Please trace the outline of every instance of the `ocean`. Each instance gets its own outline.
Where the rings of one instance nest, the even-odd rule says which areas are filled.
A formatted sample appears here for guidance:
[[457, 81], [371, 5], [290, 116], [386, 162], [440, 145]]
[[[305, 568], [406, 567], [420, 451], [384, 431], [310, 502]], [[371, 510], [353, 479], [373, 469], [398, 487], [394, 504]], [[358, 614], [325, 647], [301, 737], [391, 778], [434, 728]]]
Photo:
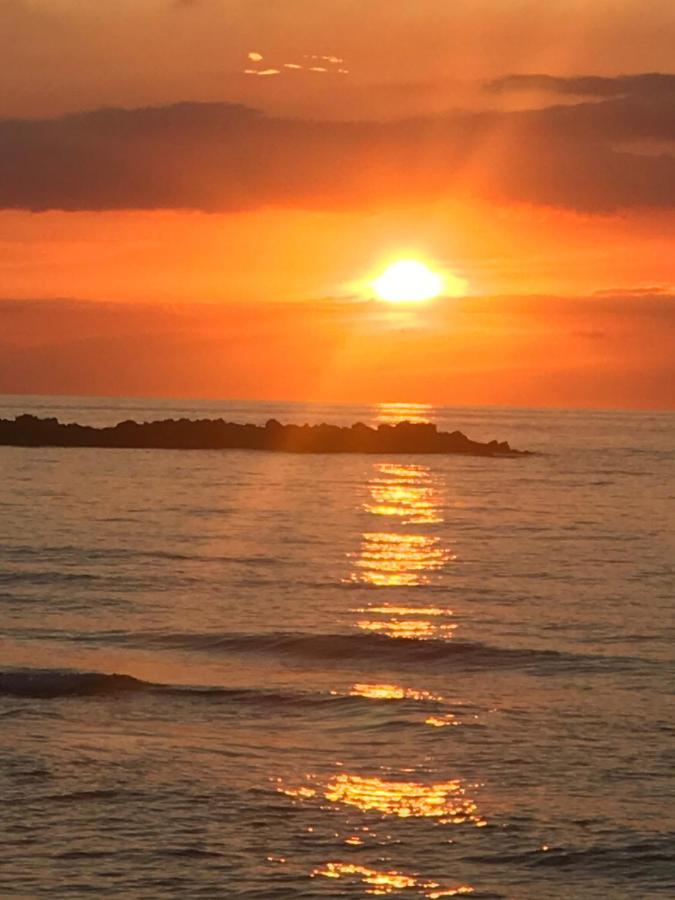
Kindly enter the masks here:
[[499, 439], [538, 454], [514, 459], [422, 456], [301, 455], [247, 451], [170, 451], [0, 447], [0, 787], [0, 895], [4, 898], [244, 898], [266, 900], [370, 897], [568, 900], [675, 897], [675, 720], [673, 714], [675, 616], [675, 413], [437, 407], [406, 403], [358, 407], [291, 404], [0, 396], [0, 418], [27, 412], [93, 425], [168, 417], [220, 417], [246, 423], [429, 420], [478, 440]]

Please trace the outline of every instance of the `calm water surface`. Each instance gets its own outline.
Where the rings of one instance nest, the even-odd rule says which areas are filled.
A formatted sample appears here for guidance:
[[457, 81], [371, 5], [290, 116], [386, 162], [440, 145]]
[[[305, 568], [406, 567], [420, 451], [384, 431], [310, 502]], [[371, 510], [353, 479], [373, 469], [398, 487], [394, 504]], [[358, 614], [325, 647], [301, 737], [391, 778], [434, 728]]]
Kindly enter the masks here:
[[373, 422], [426, 417], [477, 439], [504, 439], [542, 455], [507, 460], [411, 456], [299, 456], [250, 452], [0, 448], [0, 788], [0, 893], [1, 897], [260, 898], [452, 897], [564, 900], [675, 897], [673, 656], [675, 573], [675, 415], [433, 408], [395, 404], [362, 408], [236, 403], [0, 397], [0, 417], [28, 411], [98, 425], [130, 418], [222, 416], [237, 421]]

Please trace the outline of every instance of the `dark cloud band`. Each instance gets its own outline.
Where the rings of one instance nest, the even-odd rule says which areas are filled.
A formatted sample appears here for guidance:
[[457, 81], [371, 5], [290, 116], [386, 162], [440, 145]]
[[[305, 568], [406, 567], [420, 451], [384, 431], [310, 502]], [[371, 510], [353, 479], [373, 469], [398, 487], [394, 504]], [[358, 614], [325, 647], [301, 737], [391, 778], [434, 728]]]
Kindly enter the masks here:
[[36, 210], [188, 209], [231, 211], [269, 206], [316, 208], [352, 207], [454, 194], [468, 190], [487, 199], [554, 205], [586, 211], [607, 211], [632, 207], [675, 208], [675, 75], [639, 75], [612, 79], [561, 79], [548, 76], [514, 76], [499, 83], [500, 88], [543, 85], [559, 93], [593, 93], [594, 101], [515, 112], [454, 112], [441, 117], [389, 122], [343, 122], [272, 118], [245, 107], [226, 103], [187, 103], [139, 109], [103, 109], [51, 119], [0, 120], [0, 207]]
[[557, 94], [581, 97], [613, 97], [637, 95], [642, 97], [672, 95], [675, 91], [675, 75], [666, 73], [642, 73], [615, 77], [589, 76], [565, 77], [542, 74], [512, 74], [491, 82], [487, 87], [494, 92], [529, 90], [540, 90]]

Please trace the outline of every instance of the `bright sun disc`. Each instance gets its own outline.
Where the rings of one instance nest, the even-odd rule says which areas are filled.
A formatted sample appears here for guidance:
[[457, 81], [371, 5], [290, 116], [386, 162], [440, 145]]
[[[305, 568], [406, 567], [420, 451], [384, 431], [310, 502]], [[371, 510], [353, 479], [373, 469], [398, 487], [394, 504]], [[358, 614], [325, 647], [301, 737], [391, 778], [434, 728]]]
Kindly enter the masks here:
[[413, 260], [400, 260], [390, 265], [373, 283], [374, 290], [380, 299], [390, 302], [418, 302], [432, 299], [438, 296], [443, 288], [442, 278], [423, 263]]

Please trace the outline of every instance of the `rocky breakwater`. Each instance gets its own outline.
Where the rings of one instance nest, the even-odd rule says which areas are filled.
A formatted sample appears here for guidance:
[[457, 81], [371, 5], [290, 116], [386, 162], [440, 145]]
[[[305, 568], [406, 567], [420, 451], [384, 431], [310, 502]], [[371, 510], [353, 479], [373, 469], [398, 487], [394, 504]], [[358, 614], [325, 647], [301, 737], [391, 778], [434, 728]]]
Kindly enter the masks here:
[[308, 453], [429, 454], [457, 454], [496, 457], [510, 457], [527, 455], [527, 451], [513, 450], [506, 441], [477, 442], [470, 439], [460, 431], [440, 432], [434, 424], [402, 422], [395, 425], [382, 424], [375, 429], [360, 422], [348, 427], [323, 424], [313, 425], [284, 425], [273, 419], [262, 425], [230, 423], [221, 419], [172, 419], [140, 423], [130, 420], [123, 421], [114, 426], [100, 428], [60, 422], [55, 418], [40, 418], [25, 413], [12, 420], [0, 419], [0, 445], [111, 448], [174, 449], [238, 449]]

